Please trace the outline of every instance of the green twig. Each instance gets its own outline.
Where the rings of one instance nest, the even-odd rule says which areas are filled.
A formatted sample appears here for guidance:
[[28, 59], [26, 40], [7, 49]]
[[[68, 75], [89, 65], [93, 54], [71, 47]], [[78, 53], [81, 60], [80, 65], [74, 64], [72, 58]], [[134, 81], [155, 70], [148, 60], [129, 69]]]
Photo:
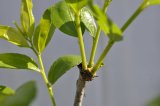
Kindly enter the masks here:
[[93, 41], [92, 50], [91, 51], [90, 58], [88, 66], [90, 69], [94, 64], [94, 60], [96, 51], [99, 38], [101, 30], [99, 26], [98, 26], [95, 38]]
[[128, 27], [137, 17], [144, 9], [144, 4], [145, 6], [146, 2], [145, 0], [137, 9], [133, 14], [125, 23], [122, 27], [121, 29], [123, 33]]
[[[82, 68], [83, 70], [87, 70], [87, 63], [85, 51], [83, 38], [80, 24], [80, 12], [77, 12], [75, 16], [76, 26], [78, 37], [80, 49], [82, 60]], [[84, 96], [84, 92], [86, 81], [82, 79], [84, 78], [81, 77], [81, 74], [80, 74], [78, 79], [77, 82], [77, 88], [74, 102], [74, 106], [82, 106], [83, 96]]]
[[38, 60], [40, 64], [40, 69], [42, 77], [47, 87], [50, 97], [52, 101], [52, 105], [55, 106], [56, 106], [56, 104], [54, 99], [53, 90], [52, 92], [52, 87], [49, 82], [46, 76], [44, 67], [40, 53], [38, 56]]
[[[93, 67], [94, 63], [94, 60], [97, 47], [100, 35], [101, 30], [100, 26], [98, 26], [95, 38], [93, 41], [92, 50], [91, 51], [90, 58], [88, 66], [89, 68]], [[111, 0], [105, 0], [105, 2], [102, 9], [103, 13], [106, 13], [108, 7], [111, 2]]]
[[98, 60], [94, 66], [92, 70], [92, 75], [95, 75], [96, 72], [100, 67], [104, 59], [113, 45], [115, 43], [113, 41], [109, 41], [106, 47], [100, 56]]
[[[92, 71], [93, 76], [100, 67], [104, 59], [113, 45], [115, 43], [113, 41], [109, 41], [109, 42], [104, 50], [100, 56], [97, 62], [94, 66], [92, 70]], [[147, 4], [146, 0], [143, 1], [145, 2], [142, 2], [142, 3], [133, 14], [126, 22], [122, 27], [121, 29], [123, 33], [129, 26], [136, 18], [145, 8], [146, 2]]]
[[80, 49], [82, 60], [82, 65], [83, 69], [85, 69], [86, 71], [87, 67], [87, 63], [85, 51], [83, 38], [81, 29], [80, 20], [80, 12], [77, 12], [75, 16], [76, 28], [78, 36], [79, 43]]

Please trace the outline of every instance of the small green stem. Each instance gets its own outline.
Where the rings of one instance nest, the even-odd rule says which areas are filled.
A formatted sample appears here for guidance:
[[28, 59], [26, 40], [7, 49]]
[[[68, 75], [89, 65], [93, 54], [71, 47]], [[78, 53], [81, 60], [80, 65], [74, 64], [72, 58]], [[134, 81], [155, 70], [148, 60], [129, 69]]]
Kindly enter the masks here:
[[[98, 26], [95, 38], [94, 38], [91, 52], [90, 56], [90, 60], [88, 66], [89, 68], [93, 67], [94, 63], [94, 60], [97, 47], [100, 35], [101, 30], [100, 26]], [[109, 0], [110, 1], [105, 1], [105, 2], [102, 9], [103, 13], [106, 13], [108, 7], [111, 1]]]
[[113, 45], [115, 43], [113, 41], [109, 41], [106, 47], [100, 56], [98, 60], [94, 66], [92, 70], [92, 74], [93, 76], [100, 67], [104, 59]]
[[[23, 31], [21, 29], [15, 21], [13, 23], [21, 34], [24, 35]], [[26, 37], [26, 36], [25, 35], [25, 37]]]
[[[133, 14], [126, 22], [122, 27], [121, 29], [123, 33], [128, 27], [136, 18], [145, 8], [147, 1], [148, 0], [144, 0], [142, 3]], [[92, 70], [92, 71], [93, 76], [100, 67], [104, 59], [113, 45], [114, 43], [114, 41], [109, 41], [109, 42], [104, 50], [100, 56], [97, 62], [94, 66]]]
[[31, 40], [29, 39], [27, 39], [30, 44], [30, 50], [31, 48], [38, 58], [38, 53], [34, 47], [34, 46]]
[[136, 18], [144, 9], [144, 4], [145, 6], [146, 2], [145, 0], [137, 9], [133, 14], [125, 23], [122, 27], [121, 29], [123, 33], [128, 27]]
[[99, 26], [98, 26], [95, 38], [93, 41], [92, 50], [91, 49], [90, 60], [88, 66], [90, 69], [94, 64], [94, 60], [96, 51], [99, 38], [101, 30]]
[[106, 12], [108, 8], [108, 7], [112, 1], [113, 0], [105, 0], [102, 10], [105, 14]]
[[49, 82], [46, 76], [44, 67], [43, 62], [41, 56], [41, 54], [36, 55], [38, 56], [38, 60], [40, 64], [40, 68], [42, 69], [40, 69], [42, 77], [47, 87], [50, 97], [52, 101], [52, 105], [55, 106], [56, 106], [56, 104], [54, 99], [53, 90], [52, 92], [52, 87]]
[[80, 49], [82, 60], [82, 65], [83, 69], [85, 69], [86, 71], [87, 67], [87, 63], [85, 51], [83, 38], [81, 29], [80, 20], [80, 12], [77, 12], [75, 16], [76, 28], [78, 36], [79, 43]]

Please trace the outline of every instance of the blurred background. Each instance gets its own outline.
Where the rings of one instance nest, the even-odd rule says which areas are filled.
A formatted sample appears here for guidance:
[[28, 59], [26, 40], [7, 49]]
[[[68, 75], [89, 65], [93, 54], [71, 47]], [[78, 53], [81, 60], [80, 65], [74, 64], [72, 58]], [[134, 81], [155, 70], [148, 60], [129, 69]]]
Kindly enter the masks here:
[[[114, 45], [105, 61], [105, 65], [100, 70], [97, 74], [99, 77], [95, 78], [92, 82], [88, 82], [87, 84], [85, 96], [83, 106], [143, 106], [160, 93], [160, 6], [155, 6], [147, 9], [138, 17], [124, 33], [124, 40]], [[22, 84], [30, 80], [36, 80], [37, 83], [38, 93], [36, 100], [32, 104], [32, 106], [51, 106], [51, 102], [45, 85], [39, 74], [35, 72], [23, 70], [17, 70], [19, 71], [4, 69], [0, 69], [0, 84], [9, 86], [14, 89], [18, 88]], [[79, 54], [79, 50], [77, 40], [76, 38], [68, 36], [57, 30], [51, 42], [45, 50], [43, 56], [45, 66], [46, 70], [48, 70], [53, 61], [57, 59], [60, 56], [67, 54]], [[76, 85], [76, 81], [79, 73], [77, 68], [75, 67], [64, 75], [61, 79], [57, 81], [57, 82], [53, 88], [54, 89], [57, 106], [73, 106]], [[113, 1], [108, 10], [108, 14], [114, 22], [115, 22], [121, 27], [124, 23], [132, 14], [143, 0], [113, 0]], [[0, 24], [14, 26], [12, 22], [15, 21], [19, 23], [20, 9], [21, 0], [0, 0]], [[34, 8], [33, 6], [33, 11], [37, 24], [39, 21], [41, 16], [45, 9], [58, 1], [59, 0], [33, 0]], [[10, 52], [19, 53], [23, 53], [34, 58], [36, 61], [36, 58], [32, 51], [28, 49], [23, 49], [13, 45], [1, 39], [0, 40], [0, 53]], [[100, 54], [103, 50], [107, 42], [107, 37], [102, 33], [100, 39], [96, 56], [96, 60]], [[89, 58], [91, 48], [92, 40], [86, 31], [84, 38], [85, 40], [86, 52]], [[103, 4], [103, 0], [97, 0], [100, 6]]]

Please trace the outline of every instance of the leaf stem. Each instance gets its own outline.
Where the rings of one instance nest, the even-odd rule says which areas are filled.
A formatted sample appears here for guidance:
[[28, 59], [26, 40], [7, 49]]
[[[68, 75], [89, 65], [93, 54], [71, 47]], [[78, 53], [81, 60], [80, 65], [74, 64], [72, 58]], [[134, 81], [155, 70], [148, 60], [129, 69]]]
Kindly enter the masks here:
[[125, 23], [122, 27], [121, 29], [123, 33], [128, 27], [136, 18], [144, 9], [145, 3], [146, 5], [146, 0], [142, 3], [141, 4], [133, 14]]
[[46, 76], [44, 67], [42, 59], [41, 54], [36, 55], [38, 56], [38, 60], [40, 64], [40, 67], [41, 75], [47, 87], [50, 97], [52, 101], [52, 105], [55, 106], [56, 106], [56, 104], [54, 99], [53, 90], [52, 92], [52, 87], [49, 82]]
[[[100, 56], [97, 62], [94, 66], [92, 70], [92, 74], [94, 75], [101, 65], [104, 59], [113, 45], [115, 43], [113, 41], [109, 41], [106, 47]], [[136, 18], [145, 8], [145, 6], [147, 2], [147, 0], [143, 0], [145, 1], [141, 3], [141, 4], [133, 14], [126, 22], [122, 27], [121, 29], [123, 33], [128, 27]]]
[[34, 52], [37, 57], [38, 57], [38, 53], [39, 54], [35, 48], [34, 47], [32, 40], [29, 38], [28, 40], [26, 37], [26, 39], [30, 44], [30, 49]]
[[96, 72], [100, 67], [104, 59], [113, 45], [114, 43], [114, 41], [109, 41], [107, 45], [104, 50], [100, 56], [98, 60], [94, 66], [91, 72], [93, 76], [94, 75], [95, 75]]
[[80, 11], [76, 13], [75, 16], [76, 29], [77, 31], [79, 43], [80, 49], [82, 60], [82, 65], [83, 69], [85, 69], [86, 71], [87, 67], [87, 63], [85, 51], [83, 38], [81, 29], [80, 20]]
[[[23, 31], [21, 29], [15, 21], [13, 23], [21, 34], [24, 35]], [[24, 37], [26, 37], [25, 35]]]
[[[94, 63], [94, 60], [97, 47], [100, 35], [101, 31], [101, 30], [100, 26], [98, 26], [95, 38], [93, 41], [93, 44], [90, 56], [90, 60], [88, 66], [89, 68], [93, 67]], [[107, 1], [109, 0], [105, 0], [105, 2], [102, 9], [103, 13], [106, 13], [108, 7], [111, 1], [112, 0]]]
[[94, 60], [97, 47], [97, 46], [99, 39], [101, 30], [99, 26], [98, 26], [96, 34], [95, 39], [93, 37], [93, 43], [91, 52], [90, 57], [89, 63], [88, 66], [90, 69], [94, 64]]

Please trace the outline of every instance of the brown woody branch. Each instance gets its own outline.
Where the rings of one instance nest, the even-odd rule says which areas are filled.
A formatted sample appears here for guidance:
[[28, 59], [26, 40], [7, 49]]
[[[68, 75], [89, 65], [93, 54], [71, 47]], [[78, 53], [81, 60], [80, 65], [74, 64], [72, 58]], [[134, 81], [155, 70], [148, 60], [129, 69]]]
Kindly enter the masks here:
[[80, 72], [79, 77], [77, 81], [76, 87], [77, 87], [75, 98], [74, 102], [74, 106], [82, 106], [84, 94], [85, 94], [85, 90], [86, 82], [89, 81], [93, 80], [94, 76], [91, 74], [89, 70], [83, 70], [82, 65], [83, 64], [79, 64], [78, 67]]

